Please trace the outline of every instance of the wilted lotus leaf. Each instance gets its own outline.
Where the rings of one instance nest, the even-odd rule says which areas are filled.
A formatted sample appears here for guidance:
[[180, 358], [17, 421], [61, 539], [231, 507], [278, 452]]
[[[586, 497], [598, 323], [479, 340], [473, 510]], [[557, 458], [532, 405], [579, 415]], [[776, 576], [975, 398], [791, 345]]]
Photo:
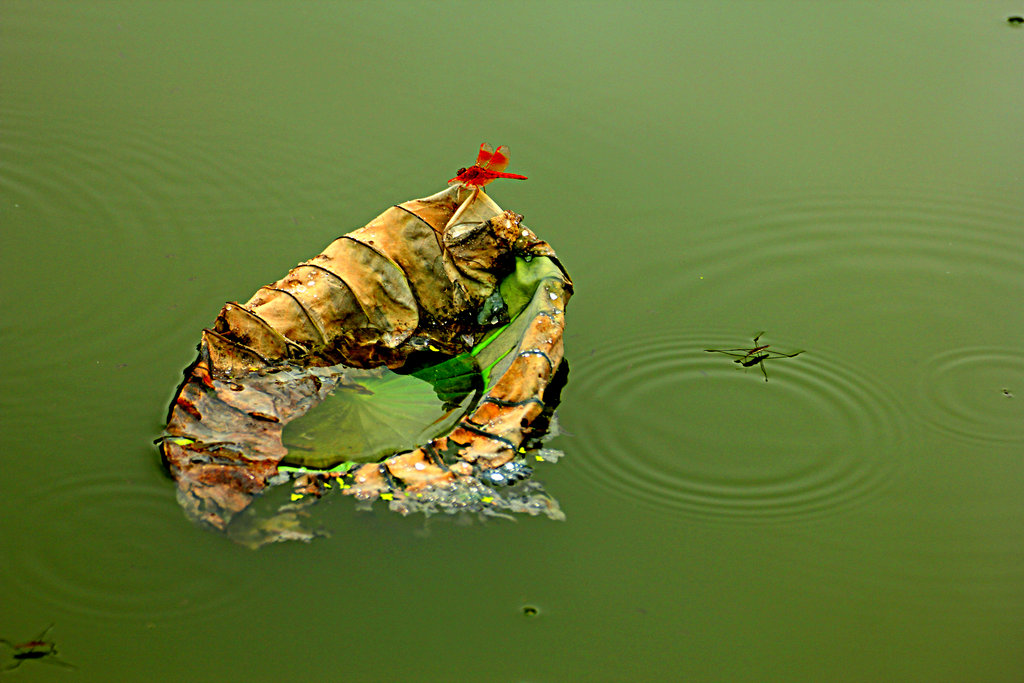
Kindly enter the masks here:
[[557, 505], [529, 475], [526, 445], [533, 460], [554, 459], [549, 451], [536, 450], [557, 399], [560, 383], [550, 386], [562, 364], [564, 309], [573, 288], [552, 249], [522, 224], [522, 217], [499, 208], [481, 189], [456, 185], [435, 195], [390, 208], [366, 226], [334, 241], [322, 253], [292, 269], [284, 278], [257, 291], [248, 302], [225, 304], [212, 329], [205, 329], [196, 362], [190, 367], [171, 410], [161, 449], [179, 490], [179, 500], [191, 518], [223, 530], [269, 486], [293, 480], [292, 501], [245, 525], [244, 542], [255, 544], [302, 536], [301, 509], [332, 488], [364, 500], [385, 499], [400, 512], [474, 510], [488, 515], [516, 510], [562, 517]]

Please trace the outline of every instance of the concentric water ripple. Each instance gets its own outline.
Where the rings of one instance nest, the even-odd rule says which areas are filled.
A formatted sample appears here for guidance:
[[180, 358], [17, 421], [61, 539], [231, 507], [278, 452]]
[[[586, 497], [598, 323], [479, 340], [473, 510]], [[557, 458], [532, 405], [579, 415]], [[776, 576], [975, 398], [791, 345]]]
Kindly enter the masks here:
[[[62, 348], [62, 358], [69, 363], [95, 360], [117, 349], [136, 348], [180, 324], [173, 311], [155, 307], [153, 268], [163, 265], [187, 243], [191, 216], [181, 207], [185, 200], [196, 202], [195, 195], [186, 195], [187, 179], [223, 173], [229, 179], [232, 172], [204, 159], [188, 159], [172, 151], [172, 141], [147, 130], [124, 131], [115, 141], [99, 126], [55, 120], [47, 124], [14, 124], [20, 135], [5, 139], [0, 171], [0, 191], [14, 232], [8, 245], [8, 275], [13, 286], [8, 294], [18, 314], [19, 339], [75, 339]], [[30, 372], [49, 362], [44, 354], [25, 354], [23, 368]]]
[[17, 528], [17, 520], [4, 520], [9, 525], [2, 537], [9, 582], [46, 604], [92, 616], [149, 619], [226, 609], [241, 596], [252, 589], [254, 580], [229, 569], [230, 557], [213, 564], [202, 557], [199, 544], [190, 551], [183, 546], [189, 535], [197, 532], [184, 522], [174, 496], [173, 487], [132, 484], [110, 475], [89, 475], [78, 478], [63, 478], [27, 494], [24, 505], [13, 508], [25, 517], [24, 528], [33, 530], [30, 537]]
[[[767, 298], [800, 294], [793, 285], [824, 274], [841, 273], [849, 278], [851, 298], [862, 292], [876, 295], [885, 284], [891, 286], [885, 297], [894, 300], [914, 294], [903, 287], [919, 285], [923, 290], [946, 288], [996, 309], [1024, 293], [1024, 233], [1019, 218], [1024, 207], [965, 190], [940, 194], [911, 190], [886, 194], [861, 195], [822, 191], [758, 203], [734, 217], [707, 225], [691, 226], [693, 243], [684, 245], [682, 260], [676, 254], [672, 265], [663, 269], [670, 278], [663, 290], [674, 298], [685, 296], [699, 287], [713, 287], [717, 302], [756, 297]], [[949, 306], [950, 301], [937, 293], [932, 297], [937, 304]]]
[[[574, 356], [571, 406], [576, 408], [563, 421], [575, 437], [569, 465], [578, 469], [582, 478], [611, 495], [702, 518], [750, 520], [780, 520], [833, 514], [881, 494], [897, 470], [906, 439], [905, 416], [885, 389], [835, 358], [813, 350], [791, 359], [769, 361], [767, 384], [756, 367], [745, 372], [727, 357], [703, 349], [742, 346], [741, 334], [691, 334], [608, 340], [587, 357]], [[779, 349], [795, 347], [791, 340], [771, 339]]]
[[[329, 193], [324, 186], [312, 188], [300, 178], [284, 180], [273, 164], [285, 166], [302, 153], [275, 139], [233, 151], [224, 140], [204, 141], [204, 131], [191, 131], [168, 124], [113, 129], [100, 120], [32, 116], [7, 109], [0, 120], [0, 200], [6, 226], [8, 320], [17, 320], [17, 328], [0, 329], [0, 340], [16, 348], [27, 340], [74, 339], [60, 346], [61, 361], [70, 365], [118, 355], [146, 350], [143, 356], [175, 339], [181, 329], [197, 329], [196, 299], [205, 304], [204, 321], [214, 314], [222, 301], [247, 295], [265, 280], [227, 291], [219, 277], [236, 258], [254, 261], [246, 250], [272, 250], [267, 232], [283, 241], [296, 239], [290, 231], [308, 218], [308, 207], [321, 204]], [[28, 378], [52, 363], [47, 353], [24, 353], [19, 368]], [[312, 255], [342, 229], [311, 234]], [[260, 149], [263, 165], [245, 161]], [[300, 166], [308, 170], [310, 159], [303, 157]], [[276, 268], [260, 278], [278, 275]], [[314, 178], [330, 177], [310, 171]]]
[[657, 271], [665, 276], [656, 291], [664, 297], [662, 307], [677, 310], [697, 325], [724, 320], [784, 320], [787, 329], [815, 327], [817, 339], [827, 338], [838, 354], [867, 364], [907, 395], [901, 398], [931, 424], [960, 437], [992, 442], [1018, 442], [1024, 430], [1014, 384], [1020, 385], [1024, 316], [1019, 314], [1024, 295], [1024, 204], [1015, 196], [967, 188], [953, 188], [943, 193], [932, 189], [900, 189], [869, 194], [817, 190], [756, 203], [735, 216], [711, 224], [694, 226], [676, 262]]
[[1009, 443], [1024, 443], [1024, 350], [994, 347], [972, 347], [952, 350], [935, 355], [925, 362], [919, 383], [924, 418], [932, 425], [951, 435], [970, 440]]

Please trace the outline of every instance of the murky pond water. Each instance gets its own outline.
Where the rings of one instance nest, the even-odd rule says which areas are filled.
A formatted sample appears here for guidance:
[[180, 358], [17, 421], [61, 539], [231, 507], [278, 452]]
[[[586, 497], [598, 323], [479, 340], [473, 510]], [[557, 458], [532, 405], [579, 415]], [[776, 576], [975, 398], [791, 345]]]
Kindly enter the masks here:
[[[1006, 20], [1020, 9], [997, 3], [358, 4], [60, 3], [6, 2], [0, 56], [0, 206], [4, 290], [0, 563], [0, 637], [19, 645], [44, 631], [73, 671], [33, 658], [9, 674], [40, 680], [282, 680], [299, 674], [359, 680], [1016, 681], [1024, 666], [1024, 216], [1021, 64], [1024, 32]], [[357, 512], [351, 500], [327, 500], [319, 512], [333, 537], [249, 551], [186, 522], [151, 443], [200, 334], [226, 300], [240, 300], [392, 204], [438, 191], [483, 141], [512, 146], [512, 169], [531, 179], [494, 185], [491, 194], [554, 246], [576, 282], [565, 343], [571, 371], [559, 411], [561, 462], [536, 468], [568, 519], [473, 522]], [[761, 331], [771, 350], [805, 352], [746, 368], [708, 349], [750, 348]], [[19, 661], [0, 643], [0, 668]]]

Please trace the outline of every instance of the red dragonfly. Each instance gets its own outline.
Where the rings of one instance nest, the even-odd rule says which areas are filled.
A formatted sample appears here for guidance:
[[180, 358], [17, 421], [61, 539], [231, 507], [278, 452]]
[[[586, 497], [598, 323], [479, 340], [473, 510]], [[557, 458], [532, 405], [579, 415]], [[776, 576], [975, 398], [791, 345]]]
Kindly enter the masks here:
[[704, 349], [708, 352], [721, 353], [736, 358], [734, 362], [748, 368], [758, 364], [767, 383], [768, 377], [764, 365], [764, 361], [776, 358], [790, 358], [800, 354], [804, 350], [799, 350], [792, 353], [785, 353], [768, 350], [770, 344], [759, 344], [760, 337], [766, 332], [761, 331], [753, 339], [754, 347], [750, 348], [720, 349]]
[[467, 186], [481, 187], [498, 178], [520, 179], [525, 180], [526, 176], [503, 172], [509, 162], [509, 149], [506, 145], [499, 146], [497, 150], [487, 143], [482, 143], [475, 164], [467, 168], [460, 168], [456, 176], [448, 181], [448, 184], [461, 183]]

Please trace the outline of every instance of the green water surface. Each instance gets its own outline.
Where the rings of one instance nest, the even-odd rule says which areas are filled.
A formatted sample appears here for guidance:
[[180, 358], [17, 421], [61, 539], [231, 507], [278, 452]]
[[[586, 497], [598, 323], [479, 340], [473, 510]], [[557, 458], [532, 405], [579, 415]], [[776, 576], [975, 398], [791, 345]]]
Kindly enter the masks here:
[[[45, 629], [73, 671], [32, 659], [10, 673], [11, 680], [195, 681], [1019, 681], [1024, 673], [1024, 143], [1024, 30], [1006, 23], [1018, 2], [411, 3], [0, 2], [0, 276], [3, 292], [0, 391], [0, 637], [22, 643]], [[200, 334], [227, 300], [241, 300], [393, 204], [437, 192], [484, 141], [512, 147], [510, 170], [530, 180], [495, 182], [489, 193], [553, 245], [575, 281], [565, 346], [571, 371], [559, 413], [561, 462], [535, 469], [568, 518], [475, 523], [356, 510], [351, 499], [327, 500], [319, 512], [333, 537], [249, 551], [186, 521], [152, 444]], [[747, 347], [761, 330], [773, 348], [806, 352], [747, 370], [704, 348]], [[14, 662], [0, 644], [0, 668]]]

